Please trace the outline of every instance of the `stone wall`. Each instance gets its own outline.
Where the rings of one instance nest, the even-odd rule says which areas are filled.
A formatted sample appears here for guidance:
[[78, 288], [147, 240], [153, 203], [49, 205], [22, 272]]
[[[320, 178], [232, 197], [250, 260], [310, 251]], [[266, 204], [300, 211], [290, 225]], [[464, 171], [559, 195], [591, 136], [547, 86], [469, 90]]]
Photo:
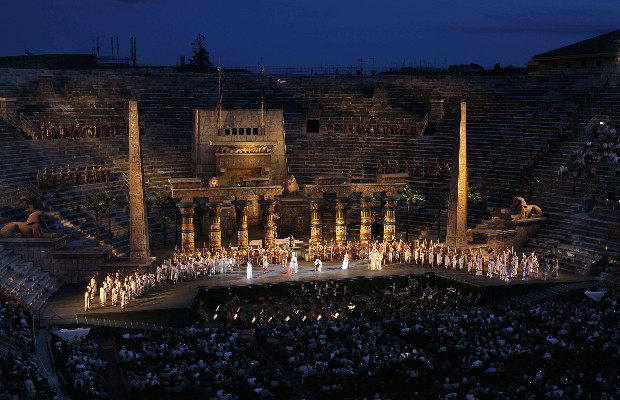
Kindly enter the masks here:
[[278, 231], [278, 238], [282, 238], [297, 232], [308, 232], [310, 229], [309, 206], [307, 198], [301, 196], [277, 197], [276, 212], [280, 217], [280, 218], [276, 223]]
[[518, 250], [522, 247], [546, 220], [546, 218], [543, 217], [539, 218], [534, 218], [511, 222], [509, 227], [501, 229], [469, 229], [467, 232], [467, 239], [468, 243], [477, 244], [483, 244], [487, 246], [495, 248], [496, 251], [507, 247], [511, 249]]
[[52, 269], [49, 271], [51, 275], [55, 275], [58, 279], [68, 283], [87, 283], [94, 274], [99, 273], [101, 274], [104, 270], [104, 266], [110, 259], [112, 247], [108, 245], [103, 246], [62, 250], [58, 251], [52, 253]]
[[68, 283], [84, 283], [89, 281], [91, 276], [100, 271], [104, 263], [109, 260], [112, 247], [107, 245], [70, 249], [66, 248], [67, 235], [52, 239], [30, 238], [0, 238], [0, 244], [21, 256], [23, 260], [32, 262], [35, 267], [39, 267], [61, 281]]
[[[261, 121], [261, 110], [221, 110], [221, 121], [222, 131], [218, 135], [218, 113], [214, 110], [195, 110], [192, 143], [192, 159], [196, 176], [203, 178], [207, 181], [214, 176], [218, 176], [221, 185], [239, 185], [239, 178], [248, 174], [252, 176], [268, 176], [270, 184], [278, 184], [284, 181], [287, 173], [285, 147], [284, 119], [282, 110], [271, 110], [264, 114], [265, 134], [260, 135]], [[216, 153], [216, 146], [235, 148], [234, 152], [224, 152]], [[258, 129], [258, 134], [254, 134], [254, 129]], [[238, 133], [243, 128], [243, 134]], [[249, 129], [252, 134], [247, 134]]]

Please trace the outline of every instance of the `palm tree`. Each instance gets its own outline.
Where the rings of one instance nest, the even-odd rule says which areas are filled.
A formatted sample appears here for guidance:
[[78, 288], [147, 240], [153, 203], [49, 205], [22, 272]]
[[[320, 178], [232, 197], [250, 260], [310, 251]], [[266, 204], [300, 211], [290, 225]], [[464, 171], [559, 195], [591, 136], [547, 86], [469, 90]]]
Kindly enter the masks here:
[[418, 191], [412, 190], [411, 186], [407, 183], [404, 188], [402, 192], [401, 200], [402, 200], [407, 204], [406, 225], [406, 241], [409, 242], [409, 226], [410, 204], [415, 203], [423, 201], [423, 199]]
[[449, 203], [449, 198], [447, 193], [438, 188], [436, 188], [425, 200], [426, 205], [437, 206], [437, 239], [441, 238], [440, 237], [441, 221], [441, 210], [447, 208]]
[[475, 203], [479, 203], [482, 202], [482, 195], [480, 191], [478, 186], [473, 184], [468, 181], [467, 184], [466, 191], [467, 189], [467, 198]]
[[123, 197], [119, 202], [123, 209], [123, 211], [128, 211], [130, 207], [130, 193], [128, 190], [123, 193]]
[[86, 200], [86, 207], [91, 210], [92, 210], [95, 216], [96, 228], [96, 240], [98, 246], [100, 243], [100, 237], [99, 220], [101, 212], [104, 210], [104, 206], [102, 198], [102, 192], [91, 192], [90, 196]]
[[109, 245], [112, 245], [112, 239], [111, 216], [111, 209], [116, 203], [116, 196], [112, 196], [108, 190], [104, 190], [106, 191], [100, 193], [100, 196], [103, 208], [104, 208], [107, 215], [108, 223], [108, 237]]
[[167, 241], [166, 238], [166, 209], [170, 209], [175, 206], [175, 202], [170, 193], [164, 191], [156, 194], [156, 197], [154, 202], [156, 207], [160, 208], [162, 212], [162, 217], [163, 239], [163, 244], [165, 245]]

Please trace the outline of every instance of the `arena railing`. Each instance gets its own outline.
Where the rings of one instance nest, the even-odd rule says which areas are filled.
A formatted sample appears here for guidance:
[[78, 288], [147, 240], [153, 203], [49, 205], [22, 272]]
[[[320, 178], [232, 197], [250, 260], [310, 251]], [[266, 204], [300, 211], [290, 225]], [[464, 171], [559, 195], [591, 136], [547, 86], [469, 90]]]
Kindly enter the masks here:
[[122, 321], [107, 319], [90, 318], [85, 316], [76, 315], [75, 318], [77, 324], [93, 325], [100, 326], [129, 329], [148, 330], [155, 330], [159, 328], [155, 324], [151, 324], [129, 321]]
[[30, 354], [31, 350], [24, 346], [18, 341], [3, 334], [0, 334], [0, 345], [5, 348], [8, 348], [19, 351], [22, 353]]

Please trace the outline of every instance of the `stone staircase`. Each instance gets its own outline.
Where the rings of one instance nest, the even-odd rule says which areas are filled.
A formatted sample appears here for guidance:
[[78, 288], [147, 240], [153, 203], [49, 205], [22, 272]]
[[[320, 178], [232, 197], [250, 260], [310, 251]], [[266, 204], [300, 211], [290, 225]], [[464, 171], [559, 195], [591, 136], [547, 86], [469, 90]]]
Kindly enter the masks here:
[[543, 289], [531, 292], [511, 299], [514, 302], [520, 304], [527, 304], [574, 291], [579, 290], [583, 291], [596, 288], [600, 285], [594, 280], [593, 281], [573, 283], [559, 284]]
[[43, 271], [38, 267], [34, 266], [32, 262], [26, 262], [18, 255], [0, 245], [0, 287], [3, 292], [14, 298], [21, 300], [27, 305], [36, 309], [40, 309], [48, 298], [57, 290], [64, 284], [48, 273]]

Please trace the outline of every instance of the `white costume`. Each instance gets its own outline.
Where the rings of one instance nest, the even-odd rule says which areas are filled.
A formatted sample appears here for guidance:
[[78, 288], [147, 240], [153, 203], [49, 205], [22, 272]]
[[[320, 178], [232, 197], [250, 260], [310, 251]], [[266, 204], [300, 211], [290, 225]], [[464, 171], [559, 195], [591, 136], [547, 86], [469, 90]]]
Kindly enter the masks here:
[[322, 270], [322, 262], [318, 257], [315, 261], [315, 271], [321, 272]]
[[298, 260], [295, 252], [293, 252], [292, 258], [291, 262], [293, 263], [293, 269], [292, 273], [295, 274], [299, 273], [298, 272]]
[[246, 269], [247, 279], [252, 279], [252, 264], [250, 260], [248, 260]]
[[87, 290], [85, 293], [85, 304], [84, 302], [85, 311], [88, 311], [90, 307], [90, 292]]
[[341, 269], [348, 269], [349, 259], [348, 253], [345, 253], [342, 264]]
[[102, 286], [100, 289], [100, 304], [101, 306], [105, 306], [106, 302], [106, 290], [105, 286]]

